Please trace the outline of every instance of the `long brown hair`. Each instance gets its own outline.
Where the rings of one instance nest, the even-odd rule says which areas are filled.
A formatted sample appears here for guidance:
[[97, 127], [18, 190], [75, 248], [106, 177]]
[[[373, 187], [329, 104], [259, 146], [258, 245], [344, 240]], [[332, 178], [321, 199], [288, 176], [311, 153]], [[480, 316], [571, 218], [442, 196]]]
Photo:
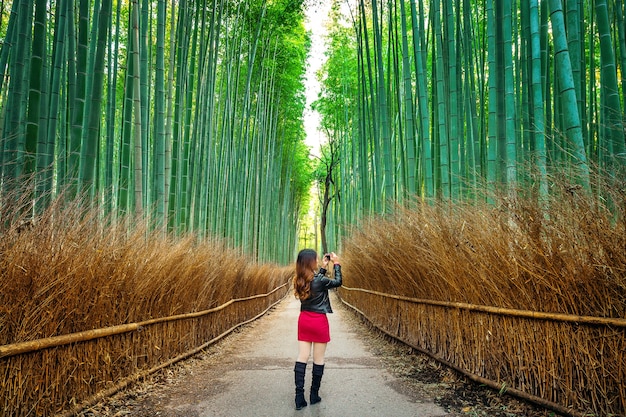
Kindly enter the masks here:
[[310, 284], [314, 277], [316, 266], [317, 268], [317, 253], [311, 249], [304, 249], [299, 252], [296, 263], [296, 274], [293, 280], [295, 297], [305, 301], [310, 295]]

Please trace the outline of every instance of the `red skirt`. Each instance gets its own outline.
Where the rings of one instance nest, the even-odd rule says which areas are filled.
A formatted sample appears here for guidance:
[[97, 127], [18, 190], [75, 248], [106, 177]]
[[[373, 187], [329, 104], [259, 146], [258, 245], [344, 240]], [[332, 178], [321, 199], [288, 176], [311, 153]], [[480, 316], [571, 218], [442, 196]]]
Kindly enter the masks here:
[[326, 314], [307, 311], [301, 311], [298, 320], [298, 340], [301, 341], [317, 343], [328, 343], [330, 340], [330, 336], [329, 323]]

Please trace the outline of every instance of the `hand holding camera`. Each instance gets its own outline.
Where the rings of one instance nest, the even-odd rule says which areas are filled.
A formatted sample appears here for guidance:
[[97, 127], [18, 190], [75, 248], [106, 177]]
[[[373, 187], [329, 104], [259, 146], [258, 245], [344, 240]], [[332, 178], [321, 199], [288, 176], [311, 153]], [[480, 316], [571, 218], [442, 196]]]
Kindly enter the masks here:
[[326, 265], [330, 262], [332, 261], [334, 263], [332, 264], [339, 263], [339, 259], [337, 255], [333, 252], [331, 252], [324, 255], [324, 264]]

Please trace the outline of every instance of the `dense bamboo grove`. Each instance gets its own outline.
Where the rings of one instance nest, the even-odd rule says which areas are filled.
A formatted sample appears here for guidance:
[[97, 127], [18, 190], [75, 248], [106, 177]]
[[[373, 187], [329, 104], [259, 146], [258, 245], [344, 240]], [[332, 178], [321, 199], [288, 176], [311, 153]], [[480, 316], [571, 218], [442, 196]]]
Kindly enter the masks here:
[[[36, 223], [18, 223], [0, 231], [0, 371], [3, 383], [0, 398], [0, 416], [55, 415], [89, 398], [172, 360], [203, 345], [232, 327], [256, 316], [290, 292], [288, 283], [293, 269], [269, 264], [260, 265], [228, 248], [221, 242], [192, 237], [171, 237], [156, 231], [144, 220], [136, 219], [131, 231], [124, 220], [114, 216], [105, 221], [77, 202], [69, 207], [63, 199], [58, 199], [42, 212]], [[6, 356], [8, 345], [122, 325], [212, 309], [235, 299], [268, 293], [282, 286], [270, 296], [233, 304], [215, 313], [193, 318], [142, 325], [139, 329], [103, 338], [65, 344], [55, 347]], [[3, 211], [18, 209], [2, 206]]]
[[441, 199], [457, 202], [474, 199], [477, 186], [514, 192], [521, 187], [541, 199], [551, 192], [550, 176], [559, 172], [575, 187], [603, 198], [590, 180], [590, 173], [595, 171], [622, 188], [625, 175], [624, 84], [626, 34], [623, 29], [624, 4], [620, 1], [494, 0], [359, 1], [335, 1], [329, 24], [327, 61], [320, 75], [323, 91], [316, 105], [322, 115], [322, 125], [341, 161], [330, 186], [343, 198], [332, 201], [331, 247], [340, 243], [343, 227], [368, 214], [385, 212], [394, 202], [410, 199], [414, 194], [426, 200]]
[[233, 248], [267, 259], [290, 260], [295, 249], [298, 217], [308, 198], [310, 170], [302, 123], [304, 103], [302, 80], [308, 41], [303, 24], [302, 0], [252, 1], [215, 0], [171, 2], [164, 1], [59, 0], [45, 1], [15, 0], [0, 3], [0, 98], [1, 128], [0, 195], [4, 201], [16, 179], [35, 176], [36, 184], [29, 209], [35, 216], [44, 211], [49, 201], [62, 192], [70, 199], [84, 192], [107, 208], [106, 214], [149, 214], [157, 226], [167, 224], [170, 230], [226, 238]]
[[[494, 206], [483, 202], [451, 205], [418, 203], [410, 209], [398, 208], [393, 214], [372, 219], [345, 243], [341, 264], [348, 273], [344, 281], [346, 286], [424, 300], [417, 304], [342, 289], [340, 296], [365, 313], [378, 327], [465, 371], [491, 380], [498, 386], [516, 389], [559, 405], [574, 415], [614, 416], [626, 414], [626, 393], [623, 382], [626, 377], [626, 255], [625, 205], [620, 207], [619, 222], [615, 223], [615, 208], [600, 204], [592, 195], [584, 198], [570, 190], [567, 182], [553, 180], [559, 185], [543, 203], [530, 199], [511, 202], [507, 195], [490, 198], [498, 203]], [[574, 320], [569, 322], [543, 317], [542, 312], [619, 319], [622, 327]], [[624, 190], [612, 190], [608, 187], [602, 191], [614, 201], [625, 201]], [[523, 318], [500, 310], [512, 309], [532, 312]], [[447, 307], [450, 303], [463, 303], [491, 309]], [[550, 205], [550, 217], [543, 216], [544, 204]]]

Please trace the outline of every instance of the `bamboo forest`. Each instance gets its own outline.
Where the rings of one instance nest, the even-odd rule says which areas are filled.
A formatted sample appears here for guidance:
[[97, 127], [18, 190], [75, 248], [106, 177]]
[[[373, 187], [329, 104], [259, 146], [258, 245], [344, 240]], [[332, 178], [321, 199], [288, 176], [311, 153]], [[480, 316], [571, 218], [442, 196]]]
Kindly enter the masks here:
[[[213, 321], [193, 340], [183, 340], [144, 354], [122, 335], [110, 352], [151, 358], [132, 363], [134, 374], [154, 367], [183, 353], [179, 346], [197, 347], [237, 324], [252, 319], [288, 293], [296, 254], [305, 247], [341, 253], [345, 280], [338, 297], [382, 331], [494, 389], [507, 390], [563, 415], [614, 416], [626, 414], [626, 135], [626, 5], [620, 0], [129, 0], [0, 0], [0, 373], [12, 388], [0, 395], [0, 416], [49, 415], [98, 395], [99, 389], [82, 385], [79, 377], [64, 386], [63, 361], [76, 357], [74, 345], [62, 345], [55, 360], [19, 344], [162, 317], [189, 314], [248, 297], [266, 296]], [[323, 47], [313, 43], [306, 10], [325, 4]], [[17, 367], [54, 370], [57, 382], [41, 388], [43, 377], [24, 383]], [[311, 98], [305, 84], [311, 56], [321, 56], [321, 67], [313, 73], [320, 90]], [[120, 366], [102, 371], [104, 382], [127, 379]], [[315, 133], [308, 130], [305, 119], [310, 111], [320, 116]], [[98, 341], [88, 341], [83, 356], [103, 350]], [[177, 332], [188, 335], [197, 323], [190, 318]], [[221, 274], [233, 280], [209, 289]], [[319, 148], [311, 144], [311, 136], [322, 138]], [[85, 364], [83, 381], [94, 372]], [[381, 318], [380, 311], [398, 312]]]
[[[16, 179], [35, 176], [33, 207], [35, 213], [62, 191], [69, 199], [84, 191], [107, 206], [107, 210], [121, 213], [150, 211], [151, 217], [175, 230], [214, 234], [232, 239], [234, 245], [265, 258], [280, 255], [280, 248], [265, 247], [271, 232], [289, 240], [305, 207], [311, 173], [302, 125], [304, 60], [308, 51], [301, 1], [235, 1], [115, 3], [106, 0], [99, 2], [3, 2], [1, 31], [2, 185], [4, 195]], [[343, 196], [333, 207], [336, 228], [368, 213], [382, 213], [390, 202], [411, 198], [463, 200], [474, 197], [477, 185], [533, 188], [539, 197], [549, 192], [548, 175], [555, 170], [572, 178], [572, 184], [592, 193], [591, 168], [619, 181], [625, 162], [623, 73], [626, 48], [621, 1], [541, 1], [468, 1], [420, 2], [356, 2], [348, 7], [349, 15], [340, 13], [342, 2], [336, 2], [323, 77], [323, 93], [316, 102], [328, 139], [327, 166], [336, 164], [331, 193]]]

